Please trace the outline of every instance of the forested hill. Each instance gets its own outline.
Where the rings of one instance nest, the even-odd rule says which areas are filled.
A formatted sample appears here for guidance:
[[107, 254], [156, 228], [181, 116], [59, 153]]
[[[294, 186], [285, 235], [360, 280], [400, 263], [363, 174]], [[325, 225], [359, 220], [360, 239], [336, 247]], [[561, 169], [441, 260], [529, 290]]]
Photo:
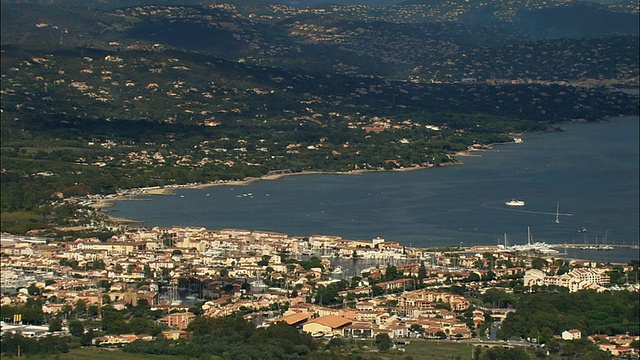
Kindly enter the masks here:
[[[484, 144], [511, 141], [515, 133], [546, 130], [565, 120], [597, 121], [612, 116], [638, 113], [638, 98], [616, 90], [638, 84], [638, 37], [628, 33], [580, 38], [547, 38], [512, 28], [517, 22], [468, 23], [455, 18], [438, 3], [433, 8], [409, 4], [378, 8], [359, 6], [330, 6], [305, 9], [250, 1], [180, 5], [146, 5], [109, 8], [89, 2], [81, 6], [3, 1], [1, 70], [2, 190], [2, 231], [22, 232], [55, 224], [83, 223], [86, 212], [69, 216], [69, 203], [59, 200], [90, 193], [111, 193], [124, 188], [245, 178], [273, 172], [309, 170], [334, 171], [394, 169], [421, 166], [436, 166], [453, 161], [450, 154]], [[607, 5], [597, 10], [636, 16], [622, 6]]]
[[[2, 7], [2, 44], [26, 46], [56, 46], [63, 48], [83, 47], [115, 51], [135, 49], [149, 51], [175, 50], [205, 54], [229, 60], [274, 67], [362, 76], [381, 76], [392, 79], [426, 82], [458, 82], [467, 77], [482, 81], [497, 79], [512, 81], [629, 81], [638, 77], [638, 14], [591, 8], [589, 17], [584, 15], [585, 7], [525, 9], [519, 11], [539, 14], [534, 17], [481, 20], [476, 16], [468, 20], [464, 11], [458, 14], [451, 9], [421, 5], [400, 5], [382, 8], [356, 7], [333, 7], [313, 9], [301, 9], [269, 4], [242, 3], [198, 6], [133, 6], [111, 10], [100, 10], [89, 7], [38, 6], [21, 4], [7, 4]], [[588, 33], [579, 29], [586, 21], [597, 25], [589, 26]], [[593, 11], [607, 13], [597, 15]], [[596, 17], [599, 21], [587, 21]]]

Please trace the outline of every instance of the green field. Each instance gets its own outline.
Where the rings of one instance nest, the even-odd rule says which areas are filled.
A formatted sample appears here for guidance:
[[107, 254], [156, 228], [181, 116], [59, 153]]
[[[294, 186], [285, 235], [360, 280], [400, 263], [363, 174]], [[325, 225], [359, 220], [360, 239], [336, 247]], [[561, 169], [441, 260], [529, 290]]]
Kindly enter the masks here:
[[[403, 360], [406, 359], [423, 360], [440, 359], [471, 359], [472, 346], [459, 343], [447, 343], [443, 342], [437, 343], [420, 341], [407, 344], [404, 352], [396, 351], [392, 350], [386, 353], [371, 352], [369, 357], [366, 352], [360, 353], [363, 357], [373, 359]], [[72, 349], [69, 353], [52, 355], [48, 356], [36, 355], [28, 357], [20, 357], [20, 359], [66, 360], [155, 360], [174, 359], [178, 357], [168, 356], [135, 354], [127, 353], [120, 350], [94, 349], [88, 349]], [[3, 356], [3, 360], [12, 359], [18, 359], [15, 357]], [[186, 357], [179, 357], [181, 359], [189, 359]]]
[[[133, 354], [128, 353], [118, 350], [94, 349], [73, 349], [65, 354], [58, 354], [47, 356], [40, 355], [40, 354], [26, 357], [22, 356], [20, 359], [66, 360], [152, 360], [174, 359], [176, 357], [168, 356]], [[3, 360], [10, 359], [19, 359], [16, 357], [2, 356]]]
[[410, 343], [405, 346], [405, 356], [409, 356], [414, 359], [422, 359], [426, 360], [435, 359], [472, 359], [472, 351], [473, 347], [470, 345], [462, 343], [444, 342], [428, 342], [426, 343], [421, 341], [419, 342], [414, 342]]

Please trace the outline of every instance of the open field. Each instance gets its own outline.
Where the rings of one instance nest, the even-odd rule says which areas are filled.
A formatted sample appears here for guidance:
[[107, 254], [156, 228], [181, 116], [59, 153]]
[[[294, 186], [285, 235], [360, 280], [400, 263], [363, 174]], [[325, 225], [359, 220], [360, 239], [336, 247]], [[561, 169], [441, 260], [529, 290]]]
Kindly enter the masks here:
[[[405, 352], [394, 351], [392, 350], [386, 353], [370, 353], [368, 358], [366, 353], [361, 353], [365, 358], [394, 360], [409, 359], [420, 360], [471, 359], [471, 346], [460, 343], [442, 342], [438, 343], [434, 342], [424, 342], [420, 341], [407, 344], [405, 347]], [[165, 360], [174, 359], [177, 357], [171, 356], [151, 355], [126, 353], [120, 350], [94, 349], [72, 349], [69, 353], [63, 354], [57, 354], [44, 357], [40, 355], [35, 356], [19, 357], [23, 359], [62, 360]], [[15, 357], [3, 356], [3, 360], [12, 359], [18, 359]], [[188, 359], [185, 357], [180, 357], [180, 359]]]
[[[134, 354], [127, 353], [120, 350], [92, 349], [72, 349], [69, 353], [63, 354], [58, 354], [47, 356], [38, 355], [28, 356], [21, 356], [20, 359], [31, 359], [54, 360], [164, 360], [175, 359], [175, 357], [169, 356]], [[16, 357], [2, 356], [3, 360], [12, 359], [19, 359]]]
[[[472, 351], [473, 347], [470, 345], [462, 343], [444, 342], [423, 342], [414, 342], [410, 343], [405, 346], [405, 356], [409, 356], [414, 359], [434, 360], [437, 359], [472, 359]], [[403, 358], [399, 356], [398, 358]]]

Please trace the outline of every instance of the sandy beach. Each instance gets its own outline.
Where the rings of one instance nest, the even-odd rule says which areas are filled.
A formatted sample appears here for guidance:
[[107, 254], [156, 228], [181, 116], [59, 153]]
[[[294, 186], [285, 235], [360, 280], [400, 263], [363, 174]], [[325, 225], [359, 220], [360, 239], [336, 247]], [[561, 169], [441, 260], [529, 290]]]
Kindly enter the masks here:
[[[300, 175], [319, 174], [323, 172], [309, 171], [303, 171], [301, 172], [292, 173], [270, 174], [255, 178], [251, 177], [240, 180], [222, 181], [206, 183], [179, 185], [170, 185], [158, 187], [143, 188], [131, 189], [122, 194], [116, 195], [111, 195], [107, 197], [93, 199], [91, 206], [96, 210], [101, 212], [108, 217], [110, 221], [117, 223], [124, 224], [138, 223], [138, 221], [118, 217], [110, 215], [106, 209], [113, 207], [113, 203], [117, 201], [125, 201], [129, 200], [134, 201], [139, 200], [140, 196], [151, 195], [170, 195], [177, 189], [202, 189], [214, 186], [240, 186], [247, 185], [255, 181], [264, 180], [277, 180], [287, 176]], [[339, 173], [340, 174], [357, 174], [365, 171], [353, 171], [355, 172]]]

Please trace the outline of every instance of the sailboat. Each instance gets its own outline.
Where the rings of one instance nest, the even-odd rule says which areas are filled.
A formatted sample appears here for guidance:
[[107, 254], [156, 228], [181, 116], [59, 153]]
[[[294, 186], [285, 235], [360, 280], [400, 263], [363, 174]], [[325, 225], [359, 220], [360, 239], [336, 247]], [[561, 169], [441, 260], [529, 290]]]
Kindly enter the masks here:
[[559, 216], [559, 202], [557, 202], [557, 207], [556, 212], [555, 223], [558, 224], [560, 223]]
[[516, 251], [534, 252], [538, 252], [545, 255], [556, 254], [560, 252], [554, 249], [549, 245], [544, 242], [540, 242], [534, 241], [531, 232], [530, 227], [527, 227], [527, 244], [519, 245], [514, 245], [509, 248]]

